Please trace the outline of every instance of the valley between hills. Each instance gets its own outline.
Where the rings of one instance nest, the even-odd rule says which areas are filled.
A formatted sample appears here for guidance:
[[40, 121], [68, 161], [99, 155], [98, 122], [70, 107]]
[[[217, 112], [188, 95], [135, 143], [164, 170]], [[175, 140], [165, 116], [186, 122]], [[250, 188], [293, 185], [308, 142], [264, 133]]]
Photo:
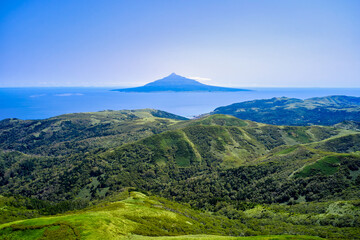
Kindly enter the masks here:
[[[242, 103], [217, 109], [201, 118], [191, 120], [164, 111], [149, 109], [67, 114], [42, 120], [5, 119], [0, 122], [0, 239], [323, 239], [360, 239], [360, 149], [359, 98], [333, 96], [303, 101], [282, 98]], [[292, 119], [298, 119], [295, 124], [287, 124]], [[251, 112], [241, 119], [238, 115]]]

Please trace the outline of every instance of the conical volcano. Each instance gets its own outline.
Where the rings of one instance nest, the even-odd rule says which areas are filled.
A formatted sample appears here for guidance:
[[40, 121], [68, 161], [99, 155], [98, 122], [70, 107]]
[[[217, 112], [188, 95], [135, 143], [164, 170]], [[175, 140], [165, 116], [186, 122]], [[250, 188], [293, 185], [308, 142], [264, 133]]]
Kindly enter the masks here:
[[201, 91], [214, 92], [219, 91], [217, 92], [224, 91], [228, 92], [241, 91], [250, 91], [245, 89], [232, 88], [213, 86], [204, 84], [192, 79], [190, 79], [173, 73], [168, 76], [164, 78], [151, 82], [143, 86], [139, 87], [120, 89], [116, 89], [113, 91], [130, 92], [162, 92], [167, 91], [180, 92], [184, 92], [195, 91], [193, 92]]

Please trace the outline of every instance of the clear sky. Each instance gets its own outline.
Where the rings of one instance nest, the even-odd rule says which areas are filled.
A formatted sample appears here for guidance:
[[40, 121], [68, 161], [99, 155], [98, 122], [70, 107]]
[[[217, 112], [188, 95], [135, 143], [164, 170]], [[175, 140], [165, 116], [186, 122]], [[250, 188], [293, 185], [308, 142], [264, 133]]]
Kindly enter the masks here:
[[0, 87], [16, 86], [136, 86], [161, 78], [173, 72], [183, 76], [199, 78], [201, 82], [213, 85], [248, 87], [360, 87], [360, 0], [354, 0], [156, 0], [30, 0], [26, 1], [10, 0], [0, 0]]

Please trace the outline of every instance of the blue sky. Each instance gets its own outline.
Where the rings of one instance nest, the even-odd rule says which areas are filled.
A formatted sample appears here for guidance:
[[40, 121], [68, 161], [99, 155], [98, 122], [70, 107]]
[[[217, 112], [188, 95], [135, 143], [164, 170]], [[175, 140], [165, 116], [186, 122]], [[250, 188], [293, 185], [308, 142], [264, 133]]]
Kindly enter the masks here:
[[26, 1], [0, 0], [0, 87], [17, 86], [134, 86], [161, 78], [173, 72], [183, 76], [196, 77], [205, 83], [215, 85], [245, 87], [360, 87], [360, 1], [356, 0], [257, 0], [216, 0], [142, 0], [32, 0]]

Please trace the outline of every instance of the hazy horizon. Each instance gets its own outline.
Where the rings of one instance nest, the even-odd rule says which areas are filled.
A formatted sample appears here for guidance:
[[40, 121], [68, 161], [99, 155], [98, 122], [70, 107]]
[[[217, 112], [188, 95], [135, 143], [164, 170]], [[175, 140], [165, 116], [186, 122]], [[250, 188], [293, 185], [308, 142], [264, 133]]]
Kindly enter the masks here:
[[302, 89], [300, 88], [254, 88], [255, 91], [227, 92], [142, 92], [128, 92], [108, 91], [114, 88], [84, 87], [32, 87], [18, 88], [0, 88], [0, 120], [7, 118], [34, 119], [42, 119], [68, 113], [85, 112], [92, 112], [105, 110], [138, 109], [151, 108], [165, 111], [179, 115], [189, 117], [213, 111], [217, 107], [228, 105], [239, 102], [260, 99], [269, 99], [275, 97], [286, 97], [304, 99], [315, 97], [323, 97], [333, 95], [343, 95], [360, 97], [360, 90], [352, 88], [333, 89], [317, 88]]
[[214, 1], [209, 0], [189, 1], [139, 0], [133, 1], [57, 0], [53, 1], [35, 0], [5, 0], [0, 2], [0, 87], [130, 87], [139, 86], [162, 78], [173, 72], [209, 85], [246, 88], [261, 87], [301, 87], [360, 88], [360, 1], [353, 0], [343, 1], [338, 0], [300, 1], [254, 1], [236, 0]]

